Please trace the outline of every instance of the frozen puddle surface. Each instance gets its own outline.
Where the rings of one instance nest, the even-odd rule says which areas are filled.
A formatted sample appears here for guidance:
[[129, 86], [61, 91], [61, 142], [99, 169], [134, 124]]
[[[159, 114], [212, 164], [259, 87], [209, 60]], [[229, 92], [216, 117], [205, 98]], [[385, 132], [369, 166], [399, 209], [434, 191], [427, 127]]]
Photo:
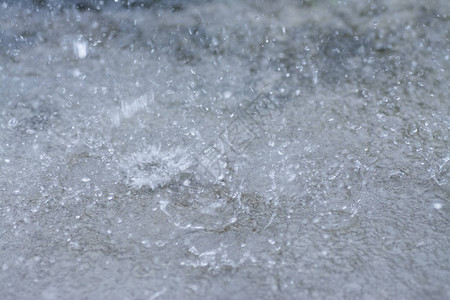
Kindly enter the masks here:
[[419, 1], [233, 1], [49, 1], [3, 1], [0, 7], [0, 299], [450, 299], [450, 101], [450, 5], [447, 0]]

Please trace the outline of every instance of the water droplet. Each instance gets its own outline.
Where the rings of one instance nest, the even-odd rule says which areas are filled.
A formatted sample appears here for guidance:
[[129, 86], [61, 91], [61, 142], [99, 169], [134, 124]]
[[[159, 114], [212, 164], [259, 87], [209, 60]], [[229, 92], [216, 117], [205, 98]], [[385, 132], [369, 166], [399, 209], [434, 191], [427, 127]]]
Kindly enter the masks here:
[[79, 59], [83, 59], [86, 58], [88, 49], [88, 45], [87, 41], [86, 41], [81, 38], [77, 39], [79, 40], [73, 42], [73, 49], [74, 53]]
[[440, 210], [443, 206], [441, 203], [434, 203], [433, 206], [434, 209]]
[[231, 97], [232, 95], [233, 94], [229, 91], [225, 91], [223, 95], [225, 99], [227, 99]]

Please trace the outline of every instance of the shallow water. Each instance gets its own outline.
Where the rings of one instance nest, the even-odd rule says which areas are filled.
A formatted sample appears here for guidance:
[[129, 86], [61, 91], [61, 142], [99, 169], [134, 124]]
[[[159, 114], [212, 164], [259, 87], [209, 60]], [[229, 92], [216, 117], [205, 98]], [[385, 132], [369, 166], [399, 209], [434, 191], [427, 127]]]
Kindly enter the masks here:
[[180, 1], [45, 1], [24, 2], [4, 1], [0, 9], [0, 299], [433, 299], [450, 299], [450, 141], [450, 75], [450, 5], [447, 0], [421, 1]]

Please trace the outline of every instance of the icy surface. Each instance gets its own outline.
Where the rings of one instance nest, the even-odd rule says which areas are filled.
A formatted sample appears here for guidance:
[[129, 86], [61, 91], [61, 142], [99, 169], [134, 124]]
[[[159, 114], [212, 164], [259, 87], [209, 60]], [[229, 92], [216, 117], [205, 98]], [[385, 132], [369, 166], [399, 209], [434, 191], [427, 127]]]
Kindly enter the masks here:
[[446, 0], [414, 1], [389, 0], [215, 1], [35, 1], [1, 1], [0, 13], [0, 299], [450, 299], [450, 2]]

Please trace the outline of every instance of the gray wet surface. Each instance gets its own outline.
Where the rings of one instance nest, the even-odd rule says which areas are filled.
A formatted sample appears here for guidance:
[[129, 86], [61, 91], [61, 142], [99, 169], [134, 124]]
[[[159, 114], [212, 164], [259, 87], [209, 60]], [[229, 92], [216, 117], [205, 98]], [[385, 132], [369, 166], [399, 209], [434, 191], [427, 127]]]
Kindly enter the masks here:
[[450, 299], [450, 271], [450, 104], [450, 4], [447, 0], [417, 1], [236, 1], [45, 1], [4, 1], [0, 5], [0, 299]]

